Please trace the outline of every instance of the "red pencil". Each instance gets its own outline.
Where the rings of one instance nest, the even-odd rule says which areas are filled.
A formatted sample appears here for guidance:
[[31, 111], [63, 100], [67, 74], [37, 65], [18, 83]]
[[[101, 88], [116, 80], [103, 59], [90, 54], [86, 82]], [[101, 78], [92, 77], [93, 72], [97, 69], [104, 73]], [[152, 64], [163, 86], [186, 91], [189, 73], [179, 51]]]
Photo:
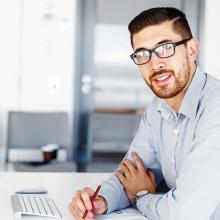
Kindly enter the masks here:
[[[101, 187], [101, 185], [99, 185], [91, 198], [91, 199], [92, 204], [95, 200]], [[85, 219], [88, 213], [88, 211], [87, 209], [84, 213], [83, 218], [84, 219]]]

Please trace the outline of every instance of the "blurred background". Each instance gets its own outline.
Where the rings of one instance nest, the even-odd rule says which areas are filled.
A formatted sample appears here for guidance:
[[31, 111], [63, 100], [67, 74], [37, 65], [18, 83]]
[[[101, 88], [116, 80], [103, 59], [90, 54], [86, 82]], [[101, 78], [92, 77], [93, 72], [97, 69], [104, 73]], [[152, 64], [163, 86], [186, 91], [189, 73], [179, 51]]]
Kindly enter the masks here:
[[140, 0], [14, 0], [0, 0], [0, 147], [0, 169], [6, 171], [52, 171], [71, 172], [75, 171], [96, 172], [110, 172], [114, 170], [128, 149], [137, 129], [141, 117], [153, 95], [146, 86], [139, 73], [129, 56], [132, 52], [127, 26], [131, 19], [142, 11], [151, 7], [162, 6], [174, 6], [185, 12], [195, 37], [201, 42], [201, 48], [198, 63], [203, 70], [215, 76], [220, 79], [220, 67], [218, 59], [220, 32], [218, 28], [220, 2], [212, 0], [164, 0], [158, 1]]

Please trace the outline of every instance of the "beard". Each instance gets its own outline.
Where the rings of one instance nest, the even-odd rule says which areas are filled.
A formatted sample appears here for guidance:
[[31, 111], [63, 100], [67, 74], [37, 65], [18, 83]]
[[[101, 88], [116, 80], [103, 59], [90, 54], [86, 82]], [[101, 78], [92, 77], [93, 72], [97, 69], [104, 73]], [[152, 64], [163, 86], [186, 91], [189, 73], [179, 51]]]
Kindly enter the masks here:
[[[150, 82], [145, 81], [147, 84], [151, 89], [156, 96], [163, 99], [166, 99], [174, 97], [184, 90], [190, 79], [190, 67], [188, 63], [185, 63], [182, 67], [180, 72], [176, 73], [171, 69], [165, 70], [161, 70], [153, 73], [150, 77]], [[168, 85], [162, 86], [154, 86], [153, 83], [153, 78], [157, 76], [158, 75], [162, 74], [166, 73], [167, 73], [174, 78], [174, 82], [172, 82], [172, 87]]]

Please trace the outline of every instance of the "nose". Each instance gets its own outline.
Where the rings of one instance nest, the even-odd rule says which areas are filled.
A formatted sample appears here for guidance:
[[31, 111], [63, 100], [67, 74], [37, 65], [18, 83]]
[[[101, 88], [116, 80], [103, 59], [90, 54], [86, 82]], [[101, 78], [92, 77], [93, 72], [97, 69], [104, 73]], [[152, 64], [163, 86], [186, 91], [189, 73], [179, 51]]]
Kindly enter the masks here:
[[160, 70], [164, 68], [165, 68], [166, 64], [164, 60], [164, 59], [159, 58], [155, 53], [152, 53], [151, 59], [149, 61], [151, 65], [152, 70], [155, 71]]

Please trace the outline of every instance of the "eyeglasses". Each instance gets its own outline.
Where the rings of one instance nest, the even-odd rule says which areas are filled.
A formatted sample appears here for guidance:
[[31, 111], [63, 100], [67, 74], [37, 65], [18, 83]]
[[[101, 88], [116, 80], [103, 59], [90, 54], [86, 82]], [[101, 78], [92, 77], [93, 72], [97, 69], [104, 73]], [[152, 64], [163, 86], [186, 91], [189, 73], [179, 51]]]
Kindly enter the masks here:
[[145, 64], [151, 59], [152, 55], [152, 53], [155, 53], [158, 58], [167, 58], [172, 56], [175, 54], [175, 50], [176, 46], [183, 44], [190, 40], [192, 38], [187, 38], [189, 39], [185, 39], [178, 42], [172, 43], [166, 43], [156, 47], [150, 50], [148, 50], [144, 49], [133, 53], [133, 54], [130, 55], [131, 59], [133, 60], [136, 65], [141, 65]]

